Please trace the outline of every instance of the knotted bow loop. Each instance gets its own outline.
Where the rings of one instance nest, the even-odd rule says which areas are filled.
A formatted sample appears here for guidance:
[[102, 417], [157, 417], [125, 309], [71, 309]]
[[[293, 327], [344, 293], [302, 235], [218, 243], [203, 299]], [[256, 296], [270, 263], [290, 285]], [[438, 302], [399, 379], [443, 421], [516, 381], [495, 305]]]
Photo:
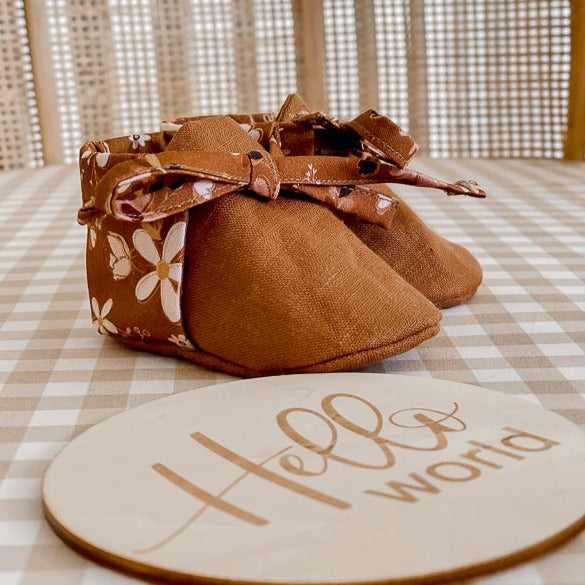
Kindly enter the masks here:
[[[341, 151], [361, 150], [375, 157], [401, 168], [405, 167], [418, 150], [418, 146], [410, 135], [389, 119], [371, 109], [348, 121], [337, 120], [321, 112], [301, 113], [291, 117], [293, 123], [304, 127], [308, 126], [315, 130], [314, 140], [323, 142], [328, 150]], [[285, 140], [289, 125], [285, 121], [280, 128]]]
[[118, 219], [130, 221], [154, 221], [185, 210], [223, 195], [243, 189], [253, 191], [264, 198], [274, 198], [278, 195], [279, 185], [277, 169], [268, 153], [258, 158], [255, 153], [261, 154], [257, 150], [247, 154], [186, 151], [167, 151], [157, 154], [149, 154], [119, 163], [107, 172], [97, 184], [91, 209], [83, 209], [78, 216], [82, 223], [97, 212], [114, 216]]
[[352, 129], [359, 135], [364, 146], [371, 154], [390, 162], [401, 168], [405, 167], [420, 148], [409, 134], [388, 118], [379, 114], [371, 108], [352, 120], [343, 125]]
[[[454, 183], [447, 183], [419, 172], [405, 168], [418, 150], [418, 146], [409, 134], [388, 118], [371, 109], [364, 112], [351, 121], [337, 120], [321, 112], [310, 112], [308, 107], [298, 95], [292, 93], [287, 99], [276, 116], [277, 125], [274, 129], [279, 132], [279, 139], [288, 146], [297, 146], [287, 136], [291, 126], [296, 124], [313, 130], [313, 143], [309, 149], [326, 153], [345, 154], [350, 158], [355, 157], [362, 160], [358, 164], [361, 183], [378, 183], [382, 182], [399, 183], [444, 190], [448, 195], [465, 195], [482, 199], [487, 195], [473, 180], [461, 180]], [[307, 152], [306, 144], [302, 150], [296, 149], [292, 152]]]
[[230, 117], [224, 116], [213, 116], [189, 122], [183, 125], [168, 145], [167, 150], [180, 151], [195, 151], [243, 153], [247, 154], [250, 166], [248, 189], [263, 197], [273, 199], [277, 197], [280, 187], [280, 179], [274, 163], [266, 150], [259, 145], [260, 136], [251, 134], [240, 124]]
[[280, 187], [279, 173], [273, 159], [245, 129], [231, 118], [220, 116], [215, 116], [188, 122], [182, 125], [169, 143], [165, 152], [138, 155], [113, 165], [98, 181], [91, 205], [84, 206], [77, 217], [81, 223], [88, 222], [96, 214], [105, 213], [122, 220], [133, 221], [154, 221], [185, 210], [220, 196], [239, 190], [253, 191], [260, 196], [271, 199], [277, 197]]
[[[346, 121], [335, 119], [321, 112], [308, 112], [304, 111], [287, 117], [295, 124], [302, 126], [308, 126], [316, 130], [321, 139], [325, 138], [328, 145], [336, 150], [341, 149], [351, 150], [359, 146], [360, 149], [380, 159], [395, 165], [401, 168], [405, 167], [418, 150], [418, 146], [409, 134], [388, 118], [371, 109], [364, 112], [352, 120]], [[281, 128], [286, 136], [286, 121], [282, 121]]]

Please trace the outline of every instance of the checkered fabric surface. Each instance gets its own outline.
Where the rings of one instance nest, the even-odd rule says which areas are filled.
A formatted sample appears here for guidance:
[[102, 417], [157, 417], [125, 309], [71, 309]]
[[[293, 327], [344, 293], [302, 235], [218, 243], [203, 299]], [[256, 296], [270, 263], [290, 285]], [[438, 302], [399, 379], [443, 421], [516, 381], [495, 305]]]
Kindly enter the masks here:
[[[208, 371], [183, 361], [135, 352], [97, 334], [91, 323], [84, 274], [85, 230], [74, 222], [80, 198], [76, 168], [56, 167], [0, 173], [0, 581], [1, 585], [91, 585], [141, 582], [98, 566], [69, 550], [51, 531], [41, 514], [40, 489], [42, 474], [57, 451], [86, 428], [118, 412], [159, 397], [233, 379], [225, 374]], [[485, 280], [474, 299], [463, 306], [445, 310], [441, 334], [409, 352], [368, 367], [364, 371], [429, 376], [480, 385], [523, 398], [558, 413], [585, 428], [585, 165], [548, 161], [417, 161], [416, 168], [443, 179], [474, 178], [491, 194], [486, 201], [446, 197], [439, 192], [402, 187], [399, 191], [439, 233], [472, 249], [484, 268]], [[473, 580], [477, 585], [585, 585], [585, 536], [584, 532], [556, 550], [503, 573]]]

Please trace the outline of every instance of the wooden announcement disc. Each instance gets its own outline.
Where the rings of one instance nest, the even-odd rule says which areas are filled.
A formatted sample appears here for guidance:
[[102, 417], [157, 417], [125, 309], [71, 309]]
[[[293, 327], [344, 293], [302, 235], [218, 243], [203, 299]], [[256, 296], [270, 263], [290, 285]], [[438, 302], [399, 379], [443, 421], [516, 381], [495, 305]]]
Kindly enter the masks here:
[[184, 583], [218, 580], [261, 584], [368, 583], [403, 583], [467, 577], [528, 558], [578, 531], [585, 523], [585, 433], [565, 419], [519, 399], [469, 385], [416, 377], [348, 373], [273, 377], [241, 381], [195, 390], [154, 401], [110, 418], [79, 436], [56, 457], [46, 474], [43, 489], [45, 513], [54, 530], [71, 546], [100, 562], [146, 577]]

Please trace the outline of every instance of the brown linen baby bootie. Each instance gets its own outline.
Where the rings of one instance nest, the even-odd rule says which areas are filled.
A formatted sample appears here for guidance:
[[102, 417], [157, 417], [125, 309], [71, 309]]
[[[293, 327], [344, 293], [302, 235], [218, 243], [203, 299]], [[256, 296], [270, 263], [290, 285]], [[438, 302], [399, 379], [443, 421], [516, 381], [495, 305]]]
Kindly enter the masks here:
[[376, 185], [377, 189], [399, 201], [390, 229], [364, 222], [354, 217], [346, 216], [344, 220], [348, 226], [365, 244], [382, 258], [399, 274], [439, 308], [447, 308], [466, 302], [475, 294], [482, 280], [482, 269], [473, 255], [462, 246], [445, 239], [429, 228], [417, 214], [387, 185]]
[[89, 226], [87, 249], [87, 272], [93, 318], [99, 330], [128, 345], [149, 351], [180, 356], [207, 367], [237, 375], [254, 376], [294, 372], [322, 372], [352, 369], [408, 350], [439, 332], [440, 312], [361, 241], [327, 206], [337, 210], [347, 206], [361, 217], [384, 221], [377, 210], [378, 198], [363, 190], [338, 198], [346, 183], [357, 184], [361, 179], [359, 163], [345, 158], [276, 156], [268, 152], [230, 117], [211, 117], [184, 123], [169, 143], [160, 135], [123, 138], [88, 144], [82, 149], [80, 161], [84, 204], [78, 218]]
[[[426, 225], [413, 209], [386, 184], [370, 185], [397, 203], [392, 222], [388, 229], [371, 222], [366, 222], [345, 213], [342, 219], [351, 230], [399, 274], [439, 308], [451, 307], [466, 301], [474, 295], [482, 280], [482, 269], [471, 253], [461, 246], [443, 238]], [[309, 114], [309, 108], [298, 95], [292, 94], [287, 99], [277, 115], [276, 122], [280, 125], [281, 139], [290, 154], [313, 154], [318, 138], [310, 125], [293, 123]], [[385, 133], [384, 118], [376, 115], [372, 118], [367, 112], [348, 124], [352, 130], [357, 130], [362, 138], [374, 147], [394, 149], [395, 162], [405, 164], [416, 150], [416, 146], [410, 137], [398, 129], [393, 135], [391, 131], [398, 127], [389, 127], [389, 131]], [[403, 158], [398, 160], [402, 152]], [[475, 195], [483, 195], [478, 191]]]

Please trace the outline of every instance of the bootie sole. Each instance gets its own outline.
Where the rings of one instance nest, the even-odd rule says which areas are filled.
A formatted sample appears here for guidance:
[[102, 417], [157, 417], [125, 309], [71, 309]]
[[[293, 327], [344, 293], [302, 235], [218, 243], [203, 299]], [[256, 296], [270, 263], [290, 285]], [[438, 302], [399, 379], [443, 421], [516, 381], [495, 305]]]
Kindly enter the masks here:
[[121, 338], [116, 340], [124, 345], [136, 349], [147, 352], [182, 358], [203, 367], [237, 376], [250, 377], [259, 377], [283, 374], [304, 373], [322, 373], [356, 369], [408, 351], [419, 345], [424, 341], [438, 334], [440, 327], [439, 321], [412, 334], [407, 337], [379, 347], [365, 349], [348, 355], [341, 355], [320, 363], [308, 364], [286, 370], [270, 371], [259, 371], [231, 362], [209, 353], [196, 349], [183, 349], [177, 346], [160, 342], [140, 341]]

